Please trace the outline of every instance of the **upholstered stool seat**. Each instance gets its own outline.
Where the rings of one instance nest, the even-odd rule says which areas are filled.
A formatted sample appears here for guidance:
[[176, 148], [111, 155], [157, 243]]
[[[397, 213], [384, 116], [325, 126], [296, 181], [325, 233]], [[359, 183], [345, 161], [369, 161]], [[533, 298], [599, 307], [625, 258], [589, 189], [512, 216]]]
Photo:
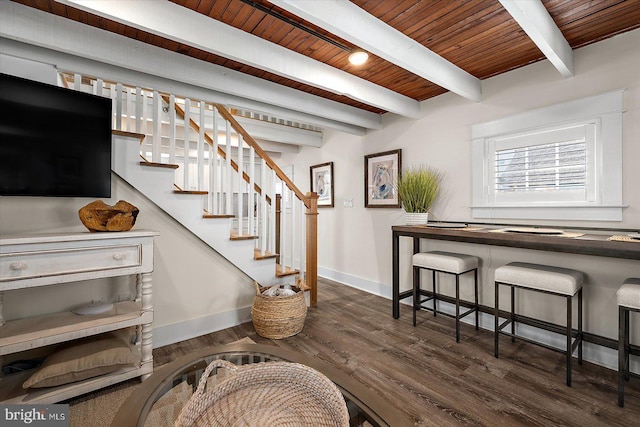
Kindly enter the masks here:
[[617, 301], [619, 306], [623, 306], [632, 309], [636, 310], [640, 310], [640, 278], [628, 278], [623, 284], [617, 291]]
[[[437, 272], [455, 275], [456, 292], [455, 302], [456, 308], [455, 314], [456, 324], [456, 342], [460, 341], [460, 319], [473, 312], [476, 312], [476, 331], [478, 328], [478, 283], [477, 278], [478, 258], [473, 256], [448, 252], [436, 251], [424, 252], [413, 254], [413, 325], [416, 326], [416, 312], [422, 309], [433, 311], [434, 316], [438, 313], [449, 316], [450, 314], [438, 310], [437, 303], [438, 296], [436, 290], [436, 274]], [[474, 283], [475, 301], [472, 308], [464, 313], [460, 314], [459, 279], [460, 275], [467, 273], [472, 271], [474, 272]], [[431, 296], [425, 299], [420, 299], [423, 292], [421, 288], [420, 273], [420, 269], [432, 270], [432, 289]], [[424, 307], [423, 303], [433, 300], [433, 308]]]
[[628, 278], [617, 291], [617, 301], [619, 308], [619, 333], [618, 348], [619, 352], [618, 357], [619, 361], [618, 374], [618, 403], [620, 407], [624, 407], [624, 381], [629, 379], [629, 368], [630, 346], [629, 337], [630, 333], [629, 329], [630, 311], [640, 312], [640, 278]]
[[[495, 304], [494, 321], [495, 357], [499, 357], [499, 337], [501, 333], [511, 336], [513, 342], [516, 338], [515, 329], [516, 318], [515, 309], [515, 288], [530, 290], [565, 297], [567, 305], [566, 343], [566, 385], [571, 386], [571, 365], [573, 352], [578, 348], [578, 362], [582, 364], [582, 287], [585, 275], [579, 271], [558, 267], [519, 262], [513, 262], [496, 269], [494, 274], [495, 284]], [[510, 317], [503, 323], [499, 325], [499, 285], [505, 285], [511, 287], [511, 310]], [[574, 334], [572, 328], [572, 298], [578, 293], [578, 332]], [[512, 332], [508, 333], [502, 330], [510, 323]], [[519, 337], [517, 338], [540, 345], [538, 342]]]
[[416, 253], [413, 257], [413, 265], [426, 269], [434, 270], [454, 274], [461, 274], [472, 270], [478, 267], [478, 258], [474, 256], [440, 251], [430, 251], [432, 252]]
[[495, 281], [507, 284], [515, 285], [520, 287], [566, 295], [574, 295], [582, 285], [583, 281], [583, 272], [556, 267], [519, 262], [512, 262], [495, 270]]

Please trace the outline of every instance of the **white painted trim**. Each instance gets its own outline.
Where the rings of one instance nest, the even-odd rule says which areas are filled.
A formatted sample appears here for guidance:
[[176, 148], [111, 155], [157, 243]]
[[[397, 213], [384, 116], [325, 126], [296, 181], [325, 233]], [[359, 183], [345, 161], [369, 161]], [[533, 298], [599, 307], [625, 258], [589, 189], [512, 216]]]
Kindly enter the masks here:
[[323, 140], [323, 135], [321, 132], [273, 123], [261, 120], [235, 116], [236, 121], [256, 140], [266, 140], [278, 143], [300, 146], [309, 146], [318, 148], [322, 146]]
[[[519, 218], [543, 220], [573, 220], [596, 221], [622, 221], [622, 209], [627, 206], [556, 206], [552, 207], [546, 206], [536, 206], [529, 205], [525, 206], [518, 206], [508, 207], [502, 206], [486, 207], [480, 206], [472, 207], [473, 218], [491, 219], [514, 218]], [[523, 217], [523, 209], [527, 210]]]
[[480, 80], [394, 28], [378, 19], [351, 2], [338, 0], [328, 1], [307, 1], [273, 0], [272, 3], [376, 55], [392, 63], [472, 101], [480, 102], [482, 98], [482, 89]]
[[569, 77], [573, 76], [573, 51], [566, 39], [545, 7], [540, 0], [499, 0], [502, 5], [511, 15], [530, 38], [560, 73], [565, 77]]
[[626, 89], [617, 90], [536, 109], [482, 123], [478, 123], [471, 126], [473, 139], [485, 138], [496, 135], [533, 129], [537, 127], [579, 120], [598, 115], [605, 115], [623, 111], [623, 94]]
[[[533, 110], [487, 122], [472, 125], [471, 169], [472, 183], [472, 216], [478, 218], [615, 221], [622, 221], [623, 197], [622, 190], [623, 102], [623, 88], [614, 91]], [[593, 200], [574, 203], [567, 201], [535, 201], [527, 200], [522, 203], [496, 203], [491, 192], [492, 163], [493, 149], [490, 143], [491, 139], [538, 130], [548, 129], [572, 123], [594, 123], [596, 127], [596, 138], [594, 146], [588, 151], [588, 155], [595, 157], [595, 186], [592, 182], [588, 190], [594, 192]]]
[[411, 118], [419, 118], [420, 102], [381, 86], [273, 43], [189, 9], [167, 1], [142, 2], [134, 1], [123, 3], [106, 0], [57, 0], [60, 2], [141, 30], [181, 43], [306, 84], [355, 99], [378, 108]]
[[193, 338], [232, 327], [251, 321], [251, 306], [245, 306], [237, 309], [189, 320], [184, 321], [164, 326], [154, 327], [153, 347], [156, 348]]
[[[271, 115], [360, 135], [364, 134], [364, 129], [381, 129], [380, 115], [306, 93], [244, 74], [233, 70], [174, 53], [12, 2], [0, 1], [0, 53], [54, 65], [60, 70], [69, 70], [80, 74], [100, 76], [107, 74], [111, 79], [136, 86], [152, 87], [183, 96], [210, 100], [243, 109], [267, 113]], [[202, 96], [203, 90], [210, 91], [210, 95]]]
[[388, 285], [382, 284], [350, 274], [329, 269], [325, 267], [318, 266], [318, 276], [367, 292], [379, 296], [389, 299], [392, 299], [391, 289]]

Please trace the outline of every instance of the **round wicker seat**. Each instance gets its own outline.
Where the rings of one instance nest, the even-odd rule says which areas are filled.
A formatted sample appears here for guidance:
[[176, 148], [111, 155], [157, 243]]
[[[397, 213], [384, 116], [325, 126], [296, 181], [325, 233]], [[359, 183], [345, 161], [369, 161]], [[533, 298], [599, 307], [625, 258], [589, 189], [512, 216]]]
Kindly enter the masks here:
[[[206, 369], [194, 394], [184, 407], [175, 425], [180, 426], [210, 426], [229, 427], [233, 426], [310, 427], [340, 427], [349, 425], [349, 416], [345, 401], [340, 391], [334, 383], [321, 373], [305, 365], [288, 362], [265, 362], [239, 366], [223, 360], [214, 360]], [[228, 369], [231, 375], [211, 390], [206, 390], [207, 380], [213, 369], [222, 367]]]

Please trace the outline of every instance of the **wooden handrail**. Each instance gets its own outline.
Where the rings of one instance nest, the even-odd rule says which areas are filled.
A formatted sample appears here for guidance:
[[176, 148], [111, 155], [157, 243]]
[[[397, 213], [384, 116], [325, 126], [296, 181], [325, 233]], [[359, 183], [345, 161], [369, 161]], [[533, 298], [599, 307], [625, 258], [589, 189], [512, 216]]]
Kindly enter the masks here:
[[[194, 129], [196, 132], [200, 132], [200, 126], [194, 120], [190, 118], [189, 123], [190, 127]], [[184, 120], [185, 114], [184, 110], [177, 104], [175, 104], [176, 111], [182, 120]], [[209, 145], [213, 146], [213, 139], [206, 132], [204, 135], [206, 141]], [[218, 148], [218, 153], [222, 158], [226, 160], [226, 151], [219, 147]], [[238, 165], [232, 158], [231, 163], [232, 168], [238, 173]], [[250, 178], [247, 173], [243, 171], [243, 178], [245, 182], [250, 183]], [[254, 183], [254, 189], [258, 194], [262, 194], [261, 187]], [[169, 96], [162, 94], [162, 99], [169, 105]], [[266, 198], [267, 204], [271, 204], [271, 199], [267, 194]], [[214, 132], [217, 132], [217, 129], [214, 129]]]
[[306, 246], [305, 250], [306, 266], [306, 284], [310, 290], [310, 305], [313, 307], [317, 305], [317, 271], [318, 267], [317, 258], [317, 237], [318, 195], [314, 192], [309, 192], [305, 196], [256, 142], [225, 108], [219, 104], [214, 104], [223, 118], [229, 122], [237, 133], [242, 134], [243, 138], [267, 164], [276, 174], [294, 193], [303, 203], [306, 208]]
[[289, 178], [267, 154], [256, 142], [253, 138], [236, 120], [226, 109], [222, 104], [213, 104], [217, 109], [223, 118], [229, 122], [237, 133], [242, 134], [244, 140], [249, 145], [254, 148], [255, 152], [263, 159], [271, 169], [275, 171], [277, 176], [289, 187], [304, 204], [308, 209], [311, 208], [311, 202], [309, 198], [301, 192]]
[[[310, 290], [310, 306], [317, 306], [317, 221], [318, 210], [317, 206], [318, 195], [312, 191], [304, 195], [290, 179], [257, 143], [249, 133], [242, 127], [228, 110], [222, 104], [213, 104], [223, 118], [232, 126], [236, 133], [242, 135], [243, 139], [255, 152], [295, 194], [307, 208], [305, 213], [306, 219], [306, 247], [305, 251], [306, 265], [306, 284]], [[185, 111], [176, 103], [175, 109], [178, 116], [184, 121]], [[190, 118], [189, 127], [200, 133], [200, 125]], [[227, 152], [218, 146], [218, 153], [223, 159], [227, 160]], [[205, 140], [209, 145], [214, 146], [213, 138], [204, 132]], [[243, 171], [243, 179], [248, 183], [252, 182], [249, 175]], [[238, 165], [232, 158], [230, 162], [233, 169], [238, 172]], [[258, 194], [262, 194], [262, 189], [254, 182], [254, 189]], [[169, 104], [170, 100], [167, 95], [161, 94], [163, 101]], [[266, 199], [269, 204], [273, 201], [267, 194]], [[219, 129], [213, 129], [215, 133]], [[278, 229], [279, 221], [276, 226]]]

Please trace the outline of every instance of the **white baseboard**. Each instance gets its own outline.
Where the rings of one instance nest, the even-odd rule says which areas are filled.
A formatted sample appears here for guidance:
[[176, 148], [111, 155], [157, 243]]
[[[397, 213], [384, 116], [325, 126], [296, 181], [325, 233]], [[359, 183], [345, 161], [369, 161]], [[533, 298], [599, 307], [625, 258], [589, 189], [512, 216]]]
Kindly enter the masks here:
[[[345, 273], [332, 270], [318, 266], [318, 276], [361, 290], [362, 290], [375, 295], [381, 296], [388, 299], [392, 299], [391, 289], [389, 286], [372, 281], [356, 276]], [[390, 308], [389, 313], [392, 312]]]
[[[355, 276], [331, 270], [323, 267], [318, 267], [318, 276], [392, 300], [391, 287]], [[617, 371], [618, 367], [618, 350], [586, 342], [583, 345], [583, 360]], [[534, 340], [562, 350], [565, 346], [565, 336], [526, 325], [517, 325], [517, 333], [526, 338]], [[485, 313], [480, 313], [480, 328], [490, 331], [494, 331], [494, 319], [492, 315]], [[455, 305], [440, 300], [438, 309], [451, 314], [455, 313]], [[630, 371], [640, 375], [640, 358], [633, 357], [630, 361]], [[461, 322], [474, 325], [474, 316], [470, 315], [460, 320]], [[409, 298], [400, 302], [410, 306]], [[383, 314], [391, 316], [391, 302], [388, 312]], [[505, 346], [511, 342], [505, 341]]]
[[159, 327], [153, 329], [153, 348], [160, 347], [232, 327], [251, 321], [251, 306], [246, 306], [238, 309], [199, 318]]

